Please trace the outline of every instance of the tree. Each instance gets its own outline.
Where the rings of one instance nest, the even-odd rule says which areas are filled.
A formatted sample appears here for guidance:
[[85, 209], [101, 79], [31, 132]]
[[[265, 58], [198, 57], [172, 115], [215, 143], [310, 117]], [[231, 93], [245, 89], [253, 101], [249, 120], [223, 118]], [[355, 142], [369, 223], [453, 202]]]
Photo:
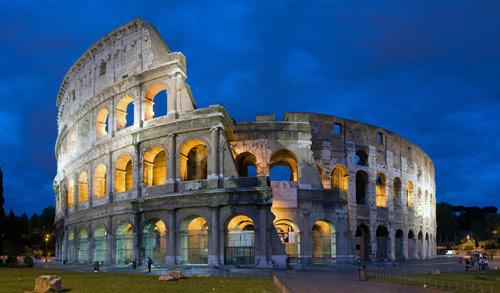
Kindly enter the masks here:
[[458, 232], [458, 226], [457, 221], [453, 213], [453, 206], [446, 203], [439, 203], [436, 207], [436, 211], [437, 231], [439, 242], [443, 243], [444, 242], [448, 243], [455, 240], [455, 237]]

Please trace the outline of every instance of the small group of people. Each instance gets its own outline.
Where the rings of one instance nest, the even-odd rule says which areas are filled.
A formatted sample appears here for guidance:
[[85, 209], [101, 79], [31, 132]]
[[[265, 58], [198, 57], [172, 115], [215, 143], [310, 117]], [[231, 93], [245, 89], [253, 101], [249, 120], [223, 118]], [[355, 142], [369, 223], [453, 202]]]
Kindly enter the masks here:
[[487, 255], [479, 255], [477, 258], [475, 257], [466, 258], [465, 261], [465, 271], [467, 272], [472, 271], [470, 270], [474, 268], [476, 261], [478, 264], [478, 270], [480, 271], [484, 271], [488, 270], [488, 268], [489, 260]]
[[484, 271], [488, 270], [488, 264], [489, 262], [488, 257], [484, 256], [480, 258], [478, 262], [479, 269], [480, 271]]

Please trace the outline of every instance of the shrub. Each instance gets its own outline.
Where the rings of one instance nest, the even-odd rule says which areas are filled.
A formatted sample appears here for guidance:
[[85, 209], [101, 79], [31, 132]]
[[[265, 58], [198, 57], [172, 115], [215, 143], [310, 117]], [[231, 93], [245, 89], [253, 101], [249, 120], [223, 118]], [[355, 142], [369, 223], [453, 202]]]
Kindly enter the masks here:
[[27, 267], [33, 267], [34, 263], [33, 258], [30, 256], [25, 256], [23, 260], [24, 265]]
[[474, 249], [474, 245], [472, 244], [467, 244], [463, 246], [463, 250], [466, 251], [470, 251]]
[[0, 267], [4, 266], [3, 265], [3, 258], [0, 257]]
[[15, 267], [17, 264], [17, 257], [12, 255], [11, 255], [7, 257], [6, 261], [6, 265], [10, 267]]

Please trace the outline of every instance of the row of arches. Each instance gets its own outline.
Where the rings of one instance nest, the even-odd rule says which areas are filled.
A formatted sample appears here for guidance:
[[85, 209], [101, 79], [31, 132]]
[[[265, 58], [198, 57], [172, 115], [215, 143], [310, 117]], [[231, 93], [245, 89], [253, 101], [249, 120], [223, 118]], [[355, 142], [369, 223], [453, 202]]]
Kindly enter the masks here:
[[[207, 179], [207, 146], [204, 141], [196, 139], [187, 141], [180, 150], [180, 173], [182, 181], [199, 180]], [[166, 184], [167, 178], [167, 159], [166, 152], [161, 146], [154, 146], [145, 151], [143, 158], [143, 186], [147, 187]], [[114, 183], [113, 189], [115, 193], [126, 192], [131, 191], [134, 185], [134, 168], [132, 156], [128, 154], [123, 154], [115, 160]], [[107, 166], [103, 163], [99, 163], [95, 168], [93, 174], [93, 189], [92, 191], [94, 198], [103, 198], [107, 193]], [[77, 177], [78, 199], [78, 203], [81, 204], [88, 202], [89, 192], [89, 177], [86, 171], [82, 171]], [[75, 201], [75, 181], [71, 177], [67, 182], [67, 204], [68, 208], [73, 208]]]
[[[115, 264], [128, 264], [139, 257], [134, 253], [134, 226], [127, 221], [120, 224], [115, 230], [113, 235], [108, 235], [105, 225], [96, 225], [91, 236], [86, 228], [79, 229], [76, 236], [74, 230], [67, 233], [67, 244], [66, 248], [68, 260], [83, 263], [94, 261], [103, 263], [112, 261], [107, 257], [110, 252]], [[224, 263], [231, 265], [255, 264], [255, 237], [256, 231], [253, 219], [240, 213], [231, 217], [224, 226]], [[208, 264], [209, 235], [210, 231], [207, 221], [201, 216], [188, 216], [181, 224], [177, 236], [178, 255], [180, 255], [180, 264]], [[141, 260], [151, 256], [155, 264], [164, 264], [166, 259], [168, 236], [168, 231], [166, 223], [159, 219], [148, 221], [142, 230], [140, 256]], [[336, 256], [336, 234], [335, 227], [327, 221], [316, 221], [310, 232], [312, 244], [312, 255], [314, 261], [333, 260]], [[277, 232], [288, 256], [293, 260], [297, 260], [300, 256], [300, 240], [301, 234], [296, 224], [285, 219], [274, 222]]]

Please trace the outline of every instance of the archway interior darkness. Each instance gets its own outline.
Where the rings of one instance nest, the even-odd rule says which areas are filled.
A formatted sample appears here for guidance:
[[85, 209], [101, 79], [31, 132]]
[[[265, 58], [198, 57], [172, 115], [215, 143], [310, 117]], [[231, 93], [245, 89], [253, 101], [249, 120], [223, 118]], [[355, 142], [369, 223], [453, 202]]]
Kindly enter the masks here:
[[180, 234], [180, 240], [181, 264], [208, 264], [208, 225], [206, 221], [203, 217], [197, 216], [195, 217], [190, 217], [182, 222]]
[[396, 241], [395, 242], [395, 257], [397, 261], [403, 260], [404, 258], [403, 247], [404, 239], [404, 235], [402, 230], [398, 229], [396, 232], [395, 237]]
[[143, 107], [144, 109], [144, 120], [150, 120], [161, 116], [165, 116], [167, 113], [167, 94], [165, 86], [161, 85], [155, 85], [150, 87], [146, 93]]
[[165, 263], [167, 244], [167, 229], [165, 223], [161, 220], [153, 220], [148, 223], [144, 228], [143, 234], [143, 238], [144, 252], [143, 259], [151, 258], [156, 266], [160, 266]]
[[388, 229], [384, 226], [379, 226], [376, 231], [377, 249], [377, 260], [382, 261], [388, 259], [389, 241], [389, 234]]
[[93, 237], [93, 254], [94, 252], [93, 261], [103, 264], [106, 260], [107, 246], [107, 235], [106, 230], [103, 226], [99, 226], [94, 230]]
[[246, 152], [239, 154], [236, 158], [236, 164], [238, 169], [238, 173], [240, 177], [253, 177], [257, 176], [256, 167], [256, 159], [254, 155], [248, 152]]
[[298, 259], [300, 256], [300, 232], [297, 225], [293, 222], [289, 220], [284, 219], [274, 221], [274, 225], [281, 241], [284, 246], [287, 255], [292, 262], [298, 261]]
[[88, 233], [87, 229], [83, 228], [79, 230], [78, 245], [78, 262], [81, 263], [87, 263], [88, 261]]
[[205, 143], [202, 140], [196, 139], [185, 142], [180, 150], [180, 175], [183, 181], [200, 180], [207, 179], [208, 153], [208, 149]]
[[393, 202], [395, 207], [401, 207], [401, 203], [402, 199], [401, 194], [402, 187], [402, 183], [399, 177], [395, 177], [393, 183]]
[[367, 166], [368, 164], [368, 155], [366, 151], [364, 150], [356, 150], [355, 154], [354, 159], [355, 164], [361, 166]]
[[368, 180], [368, 175], [363, 171], [358, 171], [356, 174], [356, 203], [362, 205], [363, 205], [367, 204], [366, 200], [366, 196]]
[[336, 235], [334, 226], [330, 223], [325, 221], [316, 221], [313, 226], [312, 231], [312, 241], [313, 249], [312, 256], [314, 262], [329, 262], [336, 257]]
[[271, 156], [270, 165], [270, 181], [298, 181], [298, 164], [294, 154], [287, 150], [281, 150], [276, 152]]
[[417, 257], [416, 252], [416, 240], [414, 234], [412, 230], [411, 229], [408, 233], [408, 258], [410, 259], [414, 259]]
[[151, 186], [162, 185], [166, 183], [166, 154], [162, 147], [155, 146], [147, 150], [144, 155], [143, 166], [143, 183], [145, 187]]
[[133, 226], [129, 223], [122, 223], [118, 228], [116, 232], [116, 264], [128, 264], [132, 262], [133, 258]]
[[225, 256], [225, 263], [228, 264], [238, 265], [245, 264], [254, 264], [254, 259], [255, 241], [254, 224], [252, 219], [244, 215], [235, 215], [228, 223], [226, 227], [225, 248], [224, 246]]
[[361, 261], [365, 261], [369, 260], [371, 251], [370, 242], [370, 233], [368, 228], [364, 224], [360, 224], [362, 225], [359, 225], [356, 231], [355, 238], [355, 249], [356, 255]]

